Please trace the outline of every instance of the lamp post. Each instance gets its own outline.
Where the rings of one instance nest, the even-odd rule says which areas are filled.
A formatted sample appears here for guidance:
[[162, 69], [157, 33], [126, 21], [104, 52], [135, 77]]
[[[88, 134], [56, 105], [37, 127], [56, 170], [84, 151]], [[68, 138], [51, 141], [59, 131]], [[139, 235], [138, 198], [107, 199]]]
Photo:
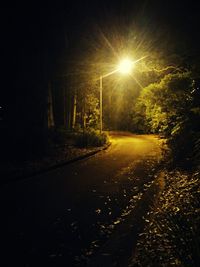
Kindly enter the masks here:
[[100, 76], [100, 133], [102, 133], [102, 127], [103, 129], [102, 120], [102, 88], [103, 90], [102, 84], [103, 80], [102, 82], [103, 78], [104, 77]]
[[125, 74], [130, 73], [131, 69], [132, 69], [135, 62], [139, 61], [140, 60], [134, 61], [132, 61], [128, 59], [123, 59], [125, 60], [121, 61], [117, 69], [113, 70], [113, 71], [108, 73], [104, 75], [101, 75], [99, 79], [100, 81], [100, 133], [102, 133], [103, 125], [103, 121], [102, 117], [103, 115], [102, 104], [103, 88], [103, 78], [107, 77], [117, 72], [120, 72]]

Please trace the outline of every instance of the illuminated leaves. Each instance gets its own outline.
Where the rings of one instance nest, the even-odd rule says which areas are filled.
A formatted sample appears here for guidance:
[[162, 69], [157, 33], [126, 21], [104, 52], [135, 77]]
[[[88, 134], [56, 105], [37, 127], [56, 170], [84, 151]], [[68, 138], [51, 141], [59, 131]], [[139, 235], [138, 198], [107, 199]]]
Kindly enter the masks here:
[[187, 72], [184, 73], [168, 74], [161, 81], [157, 83], [153, 83], [143, 89], [142, 93], [140, 97], [140, 105], [144, 105], [146, 112], [146, 118], [149, 122], [153, 131], [161, 131], [162, 133], [166, 133], [170, 131], [175, 131], [174, 126], [178, 129], [177, 124], [183, 121], [182, 115], [187, 113], [189, 110], [192, 102], [191, 93], [193, 84], [191, 74]]

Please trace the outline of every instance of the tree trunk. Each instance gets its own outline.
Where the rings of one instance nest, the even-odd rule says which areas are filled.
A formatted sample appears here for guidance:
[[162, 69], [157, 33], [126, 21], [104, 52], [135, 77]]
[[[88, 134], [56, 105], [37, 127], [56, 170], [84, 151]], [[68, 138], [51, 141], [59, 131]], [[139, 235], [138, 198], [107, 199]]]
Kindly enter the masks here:
[[63, 116], [64, 124], [64, 128], [67, 128], [67, 120], [66, 122], [67, 118], [66, 111], [67, 113], [66, 106], [66, 88], [64, 83], [63, 92]]
[[48, 85], [48, 128], [54, 127], [55, 123], [54, 122], [53, 107], [52, 91], [51, 85], [52, 86], [51, 82], [49, 80]]
[[76, 121], [76, 116], [77, 102], [77, 96], [75, 91], [73, 101], [73, 107], [72, 122], [72, 129], [76, 128], [75, 127]]

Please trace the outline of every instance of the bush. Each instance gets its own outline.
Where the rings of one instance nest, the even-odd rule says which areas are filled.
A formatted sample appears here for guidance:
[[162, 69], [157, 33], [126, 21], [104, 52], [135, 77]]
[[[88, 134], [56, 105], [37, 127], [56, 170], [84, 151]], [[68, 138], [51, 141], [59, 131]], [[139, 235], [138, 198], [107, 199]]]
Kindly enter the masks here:
[[50, 128], [48, 132], [48, 139], [50, 144], [59, 145], [65, 144], [67, 140], [72, 139], [73, 137], [73, 133], [72, 133], [68, 131], [64, 128], [60, 127], [61, 128]]
[[142, 90], [138, 105], [144, 112], [146, 120], [149, 124], [152, 132], [158, 133], [165, 138], [167, 142], [169, 155], [172, 163], [184, 165], [190, 168], [193, 164], [195, 159], [197, 162], [200, 154], [200, 144], [198, 136], [200, 129], [198, 122], [200, 117], [199, 100], [200, 93], [198, 88], [195, 84], [191, 73], [187, 72], [182, 73], [169, 74], [164, 77], [160, 82], [151, 84]]
[[101, 146], [107, 143], [108, 141], [108, 135], [105, 133], [101, 133], [101, 135], [98, 131], [92, 130], [87, 130], [82, 133], [78, 134], [76, 138], [76, 145], [79, 147], [90, 147]]

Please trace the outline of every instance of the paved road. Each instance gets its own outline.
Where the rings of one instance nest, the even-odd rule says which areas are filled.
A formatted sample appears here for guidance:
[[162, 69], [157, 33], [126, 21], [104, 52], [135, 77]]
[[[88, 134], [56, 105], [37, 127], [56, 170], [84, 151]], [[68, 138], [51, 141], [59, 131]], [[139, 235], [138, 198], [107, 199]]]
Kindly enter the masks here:
[[[136, 184], [138, 190], [139, 186], [150, 181], [148, 177], [153, 177], [150, 173], [155, 167], [160, 158], [161, 154], [158, 138], [152, 135], [136, 135], [120, 133], [112, 133], [112, 145], [105, 151], [103, 151], [87, 159], [73, 163], [38, 176], [22, 181], [14, 182], [8, 185], [4, 185], [0, 190], [1, 216], [1, 221], [2, 225], [0, 231], [2, 238], [4, 259], [8, 264], [4, 266], [39, 266], [39, 264], [49, 266], [62, 266], [68, 262], [67, 266], [84, 266], [82, 262], [78, 265], [72, 262], [76, 254], [76, 261], [81, 262], [79, 254], [89, 255], [91, 251], [86, 251], [86, 247], [91, 246], [92, 239], [97, 238], [99, 230], [97, 227], [100, 223], [107, 225], [115, 220], [126, 206], [133, 193], [132, 189]], [[107, 230], [107, 235], [102, 238], [101, 242], [104, 242], [109, 235]]]

